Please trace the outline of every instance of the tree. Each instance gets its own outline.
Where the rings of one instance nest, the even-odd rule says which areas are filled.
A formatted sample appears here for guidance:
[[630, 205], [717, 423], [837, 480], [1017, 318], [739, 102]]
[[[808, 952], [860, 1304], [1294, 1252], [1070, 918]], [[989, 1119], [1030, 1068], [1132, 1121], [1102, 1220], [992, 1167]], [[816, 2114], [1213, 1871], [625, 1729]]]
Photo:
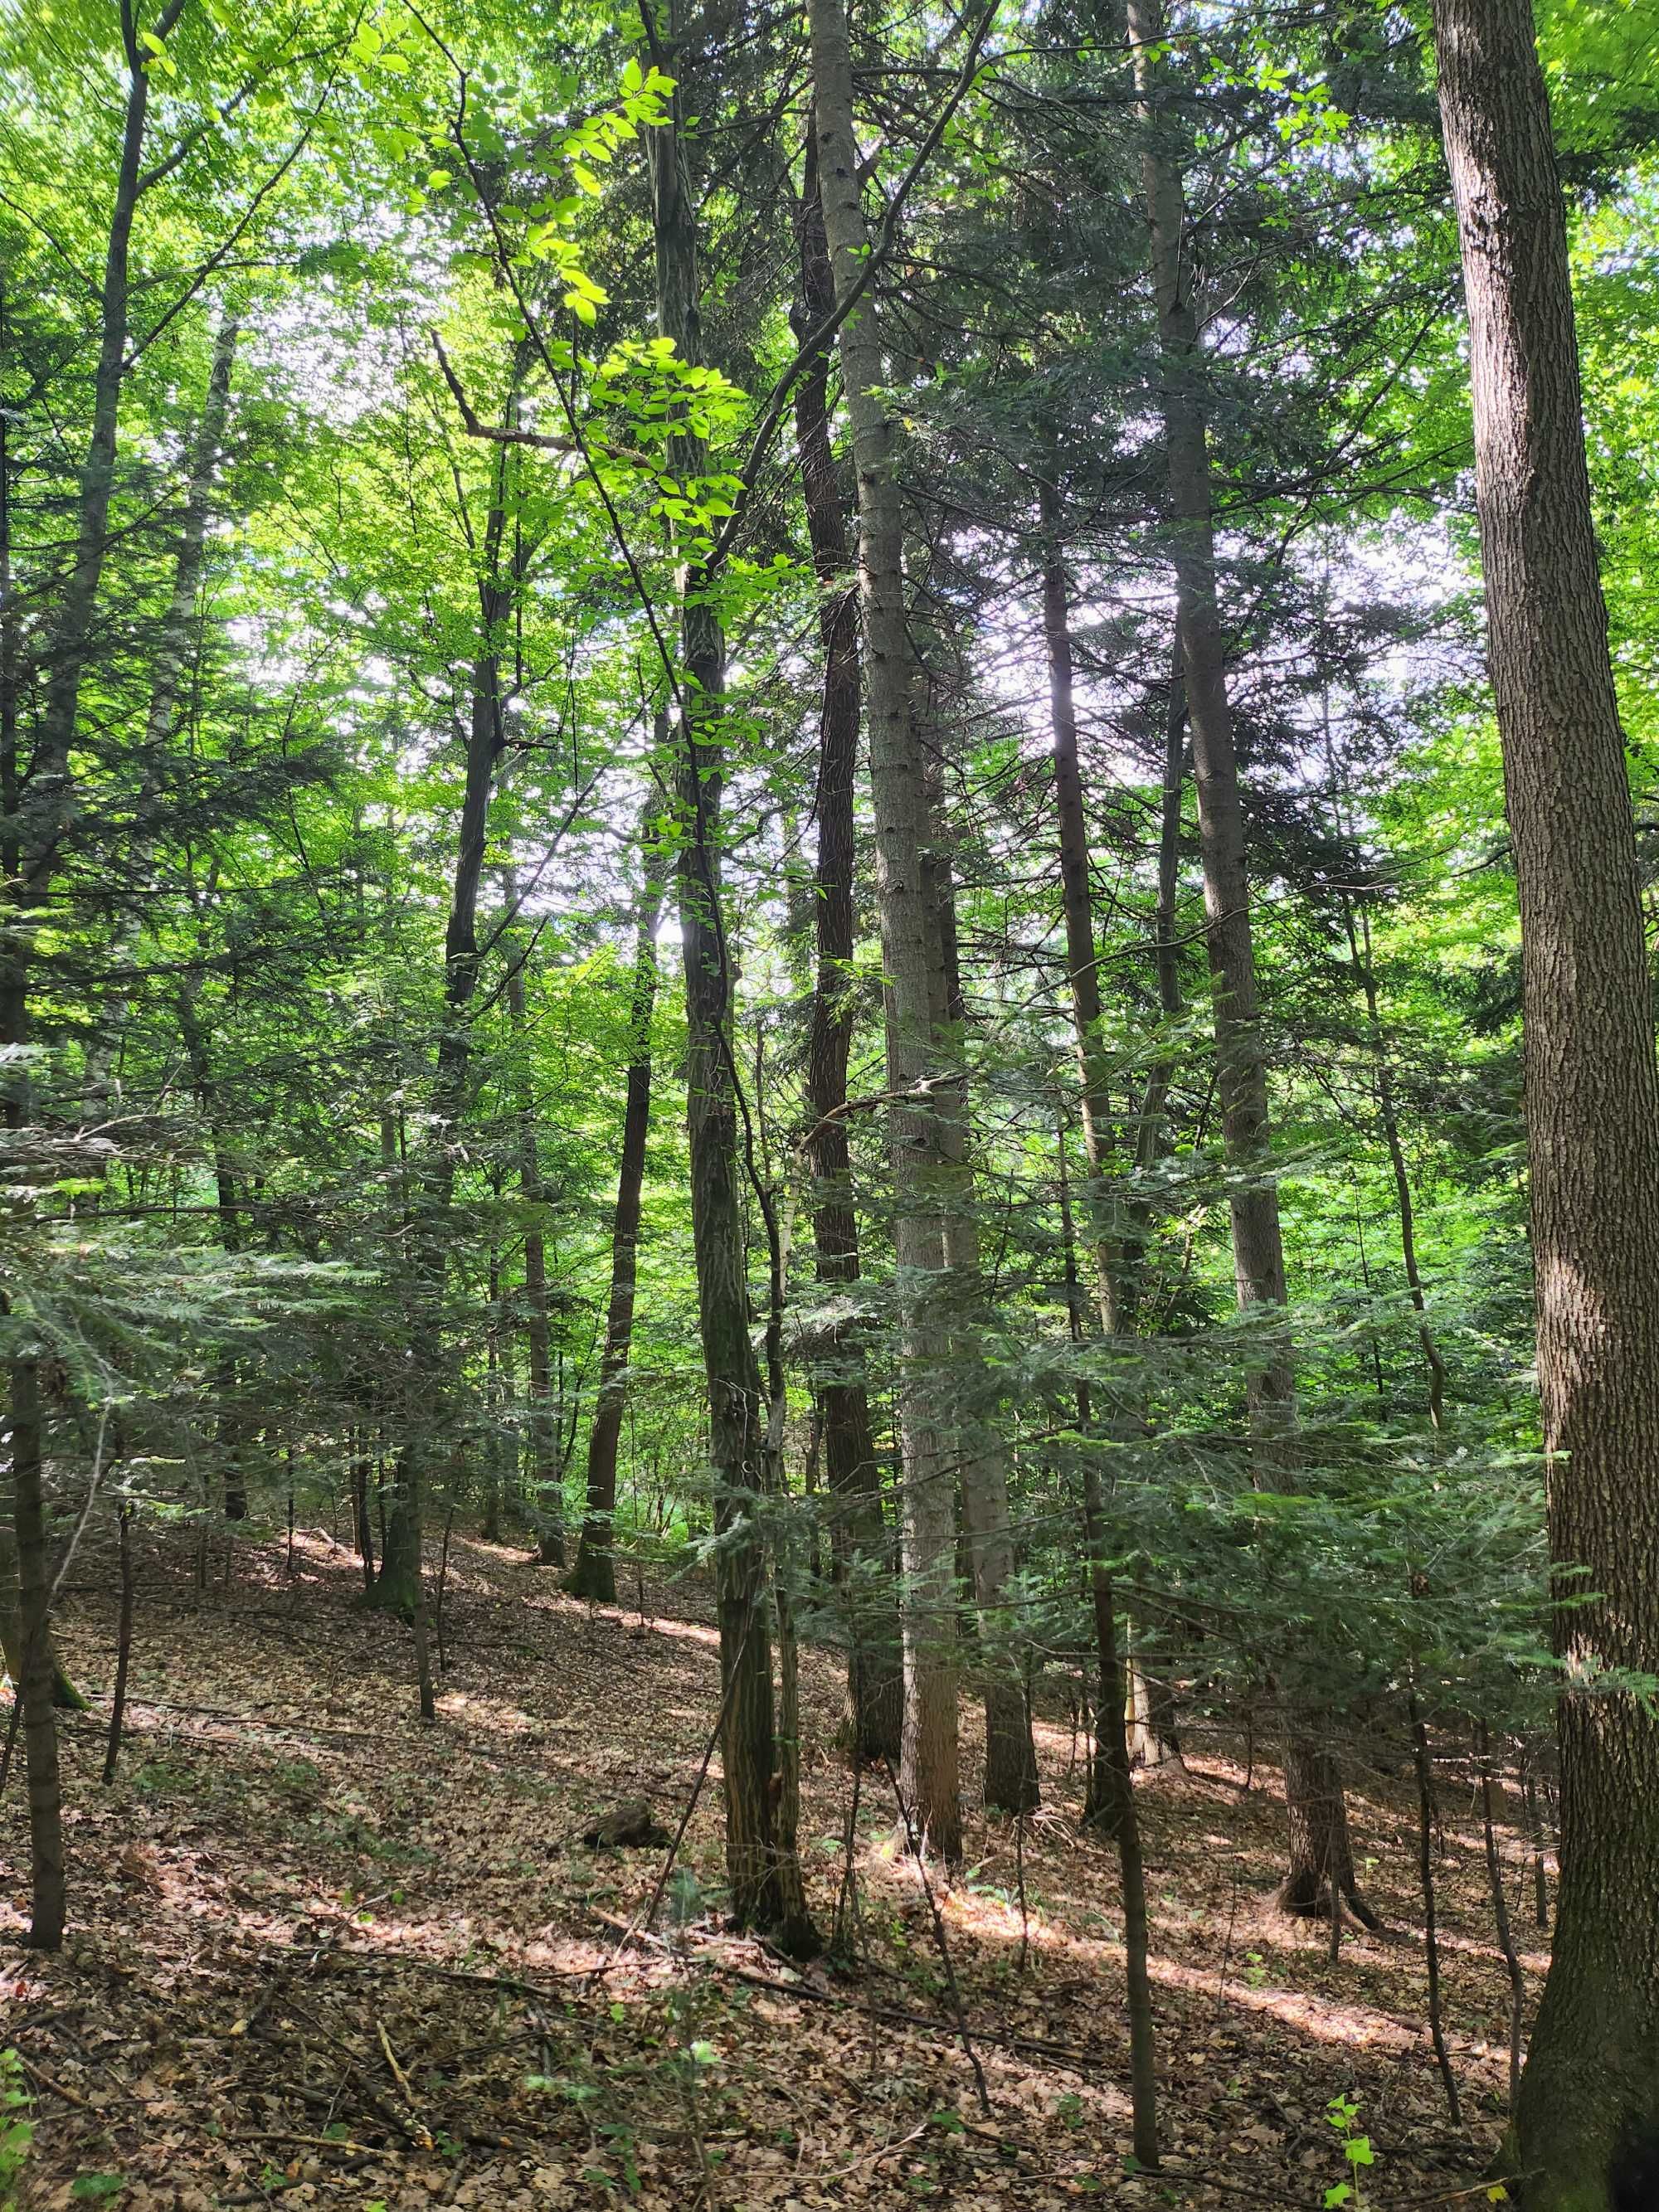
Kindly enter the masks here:
[[1629, 2175], [1650, 2171], [1658, 2139], [1659, 1989], [1639, 1966], [1659, 1932], [1659, 1835], [1650, 1809], [1659, 1776], [1659, 1723], [1631, 1688], [1595, 1689], [1601, 1672], [1649, 1679], [1659, 1671], [1659, 1591], [1650, 1570], [1659, 1521], [1659, 1087], [1625, 744], [1610, 659], [1586, 459], [1565, 221], [1553, 150], [1548, 101], [1527, 0], [1437, 0], [1435, 29], [1444, 137], [1456, 207], [1469, 319], [1478, 510], [1487, 597], [1489, 653], [1520, 898], [1530, 1194], [1551, 1551], [1558, 1572], [1557, 1650], [1568, 1677], [1559, 1705], [1562, 1806], [1561, 1886], [1555, 1947], [1515, 2118], [1528, 2212], [1606, 2212], [1631, 2201]]

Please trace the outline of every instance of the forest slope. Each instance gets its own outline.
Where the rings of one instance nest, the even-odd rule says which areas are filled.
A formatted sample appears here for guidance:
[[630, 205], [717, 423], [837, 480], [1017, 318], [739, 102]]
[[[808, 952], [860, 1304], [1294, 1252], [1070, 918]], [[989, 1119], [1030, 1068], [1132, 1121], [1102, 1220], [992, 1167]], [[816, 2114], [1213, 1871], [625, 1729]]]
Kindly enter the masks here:
[[[665, 1850], [588, 1851], [579, 1837], [593, 1817], [643, 1795], [672, 1834], [700, 1770], [719, 1693], [716, 1642], [697, 1586], [648, 1590], [645, 1611], [591, 1612], [507, 1549], [457, 1538], [447, 1581], [447, 1668], [435, 1732], [414, 1724], [405, 1632], [356, 1603], [356, 1558], [314, 1530], [297, 1538], [290, 1580], [282, 1544], [240, 1547], [199, 1596], [184, 1547], [155, 1540], [141, 1559], [134, 1704], [117, 1785], [99, 1789], [107, 1701], [65, 1732], [69, 1802], [79, 1875], [70, 1946], [53, 1960], [23, 1952], [26, 1845], [15, 1779], [0, 1810], [0, 2019], [25, 2064], [37, 2125], [23, 2202], [56, 2207], [98, 2191], [126, 2208], [305, 2204], [784, 2207], [939, 2202], [1042, 2207], [1097, 2196], [1129, 2204], [1318, 2206], [1347, 2167], [1326, 2105], [1350, 2095], [1374, 2148], [1365, 2203], [1442, 2203], [1474, 2187], [1502, 2109], [1508, 1982], [1492, 1938], [1480, 1824], [1458, 1780], [1443, 1783], [1442, 1942], [1449, 2039], [1474, 2137], [1449, 2132], [1426, 2039], [1414, 1813], [1401, 1781], [1365, 1780], [1352, 1804], [1389, 1939], [1346, 1937], [1334, 1968], [1326, 1936], [1270, 1911], [1284, 1818], [1277, 1771], [1197, 1748], [1189, 1776], [1143, 1776], [1161, 2060], [1174, 2142], [1157, 2181], [1127, 2173], [1127, 2069], [1114, 1855], [1078, 1826], [1083, 1778], [1060, 1698], [1038, 1730], [1047, 1811], [1025, 1826], [973, 1820], [965, 1878], [934, 1889], [991, 2109], [986, 2116], [950, 2014], [927, 1902], [913, 1869], [891, 1856], [892, 1802], [884, 1778], [823, 1759], [808, 1766], [804, 1833], [815, 1913], [828, 1929], [854, 1829], [861, 1969], [793, 1968], [718, 1931], [708, 1908], [722, 1867], [717, 1769], [696, 1808], [658, 1918], [668, 1941], [623, 1945], [619, 1928], [652, 1894]], [[89, 1685], [107, 1680], [116, 1618], [106, 1562], [82, 1558], [62, 1623], [66, 1655]], [[832, 1740], [841, 1691], [832, 1660], [805, 1655], [808, 1741]], [[1521, 1836], [1506, 1837], [1516, 1923], [1530, 1930], [1530, 1871]]]

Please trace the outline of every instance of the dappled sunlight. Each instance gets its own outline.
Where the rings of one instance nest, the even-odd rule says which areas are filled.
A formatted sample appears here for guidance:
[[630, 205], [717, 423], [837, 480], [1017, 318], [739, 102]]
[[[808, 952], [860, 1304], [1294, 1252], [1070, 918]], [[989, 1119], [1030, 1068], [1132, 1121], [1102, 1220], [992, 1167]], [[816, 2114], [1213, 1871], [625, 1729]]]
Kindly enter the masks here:
[[[304, 1602], [308, 1667], [325, 1638], [321, 1689], [291, 1674], [293, 1604], [268, 1610], [286, 1547], [276, 1539], [247, 1556], [245, 1579], [185, 1615], [153, 1612], [136, 1675], [121, 1782], [106, 1806], [91, 1789], [102, 1721], [65, 1732], [68, 1784], [82, 1850], [106, 1852], [109, 1898], [145, 1930], [117, 2008], [137, 2057], [154, 2008], [188, 2000], [211, 2033], [168, 2064], [203, 2112], [234, 2103], [227, 2134], [190, 2154], [234, 2183], [239, 2124], [313, 2133], [343, 2081], [353, 2141], [375, 2145], [389, 2205], [407, 2172], [339, 2054], [390, 2049], [407, 2069], [418, 2056], [438, 2100], [464, 2096], [474, 2132], [569, 2172], [563, 2095], [528, 2082], [630, 2081], [670, 2136], [684, 2112], [662, 2054], [694, 2033], [750, 2086], [726, 2146], [765, 2203], [816, 2174], [884, 2203], [948, 2112], [979, 2126], [927, 1888], [994, 2104], [993, 2138], [1033, 2122], [1048, 2163], [1070, 2174], [1109, 2168], [1127, 2141], [1123, 1935], [1114, 1849], [1078, 1822], [1088, 1749], [1052, 1718], [1038, 1726], [1043, 1809], [1020, 1822], [969, 1806], [967, 1864], [921, 1869], [900, 1850], [886, 1778], [859, 1777], [856, 1963], [796, 1966], [722, 1926], [721, 1763], [708, 1753], [718, 1651], [712, 1622], [674, 1616], [659, 1590], [643, 1632], [630, 1612], [592, 1616], [509, 1550], [452, 1546], [448, 1673], [439, 1680], [437, 1727], [415, 1725], [408, 1629], [357, 1604], [341, 1561], [303, 1552], [303, 1573], [341, 1580]], [[1323, 1930], [1272, 1910], [1285, 1814], [1273, 1772], [1245, 1795], [1214, 1757], [1194, 1771], [1139, 1775], [1161, 2063], [1189, 2107], [1181, 2140], [1201, 2161], [1233, 2140], [1232, 2085], [1266, 2054], [1282, 2102], [1314, 2112], [1340, 2087], [1379, 2098], [1401, 2067], [1434, 2100], [1420, 2021], [1421, 1942], [1347, 1941], [1334, 1972]], [[1449, 1841], [1443, 1950], [1457, 2063], [1470, 2081], [1502, 2079], [1501, 1980], [1483, 1912], [1484, 1862]], [[843, 1887], [850, 1769], [822, 1749], [803, 1774], [802, 1840], [815, 1914], [827, 1929]], [[643, 1796], [671, 1831], [692, 1788], [701, 1791], [655, 1929], [627, 1937], [660, 1878], [664, 1851], [586, 1850], [581, 1829], [617, 1802]], [[843, 1691], [833, 1656], [802, 1653], [804, 1722], [817, 1746], [832, 1742]], [[1375, 1866], [1380, 1904], [1404, 1936], [1411, 1924], [1410, 1855], [1390, 1844]], [[103, 1676], [109, 1617], [94, 1607], [75, 1614], [65, 1632], [94, 1685]], [[246, 2104], [272, 2067], [307, 2094], [280, 2124]], [[983, 1723], [964, 1710], [963, 1773], [976, 1774]], [[1375, 1793], [1378, 1840], [1400, 1815]], [[153, 1551], [151, 1582], [178, 1564]], [[116, 1954], [94, 1936], [88, 1960]]]

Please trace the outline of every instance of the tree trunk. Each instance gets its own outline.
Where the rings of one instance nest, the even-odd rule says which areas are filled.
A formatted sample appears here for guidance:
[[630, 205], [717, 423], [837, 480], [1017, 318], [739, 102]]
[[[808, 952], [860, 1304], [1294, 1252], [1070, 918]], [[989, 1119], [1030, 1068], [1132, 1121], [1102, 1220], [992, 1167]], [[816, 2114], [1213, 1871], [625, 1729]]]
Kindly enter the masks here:
[[[1106, 1171], [1106, 1134], [1109, 1110], [1101, 1047], [1102, 1012], [1087, 819], [1081, 777], [1068, 582], [1064, 556], [1062, 503], [1058, 483], [1045, 479], [1039, 485], [1044, 639], [1049, 679], [1052, 739], [1066, 956], [1077, 1049], [1097, 1304], [1103, 1334], [1133, 1331], [1142, 1310], [1151, 1210], [1139, 1196], [1124, 1210], [1115, 1238], [1112, 1233]], [[1171, 1019], [1184, 1011], [1173, 943], [1183, 763], [1184, 702], [1177, 647], [1168, 720], [1162, 800], [1155, 958], [1162, 1012]], [[1167, 1696], [1160, 1699], [1131, 1649], [1125, 1653], [1130, 1693], [1132, 1763], [1149, 1766], [1180, 1754]], [[1160, 1048], [1148, 1074], [1136, 1138], [1136, 1165], [1144, 1176], [1162, 1148], [1169, 1060]]]
[[[404, 1173], [402, 1289], [416, 1357], [410, 1364], [404, 1426], [373, 1602], [409, 1621], [416, 1629], [422, 1718], [430, 1719], [431, 1689], [425, 1653], [422, 1526], [428, 1462], [437, 1448], [445, 1373], [451, 1213], [459, 1137], [469, 1106], [471, 1006], [483, 963], [477, 933], [477, 905], [486, 857], [489, 817], [504, 748], [501, 658], [503, 627], [513, 607], [516, 582], [503, 558], [507, 510], [506, 447], [495, 448], [489, 504], [478, 542], [478, 623], [470, 682], [464, 787], [445, 942], [442, 1012], [430, 1092], [431, 1128], [410, 1173]], [[518, 410], [516, 379], [504, 410], [509, 428]]]
[[[50, 678], [25, 796], [16, 760], [15, 670], [6, 670], [9, 726], [4, 732], [7, 825], [0, 856], [9, 902], [21, 912], [0, 934], [0, 1048], [27, 1044], [33, 913], [43, 905], [63, 858], [62, 845], [74, 812], [71, 762], [81, 687], [106, 547], [128, 331], [131, 237], [139, 193], [149, 82], [130, 16], [122, 19], [127, 82], [122, 139], [100, 301], [100, 337], [91, 433], [77, 487], [75, 556], [52, 630]], [[65, 1871], [46, 1589], [38, 1359], [27, 1353], [9, 1363], [10, 1424], [20, 1580], [21, 1684], [29, 1785], [33, 1906], [30, 1941], [46, 1949], [61, 1944], [65, 1913]], [[29, 1112], [27, 1075], [19, 1071], [3, 1105], [8, 1125], [21, 1126]], [[158, 36], [171, 29], [184, 0], [172, 0], [158, 19]]]
[[[562, 1511], [562, 1470], [554, 1398], [544, 1219], [545, 1196], [541, 1180], [533, 1080], [529, 1062], [525, 975], [530, 949], [527, 939], [509, 940], [507, 994], [509, 1021], [518, 1059], [517, 1152], [520, 1191], [526, 1207], [524, 1283], [528, 1370], [532, 1506], [538, 1540], [538, 1563], [557, 1567], [566, 1564]], [[516, 903], [516, 883], [512, 869], [503, 872], [507, 899]]]
[[[895, 1187], [895, 1253], [901, 1290], [898, 1401], [903, 1462], [902, 1527], [904, 1571], [904, 1710], [901, 1790], [916, 1833], [951, 1861], [962, 1851], [957, 1690], [954, 1482], [942, 1419], [950, 1343], [943, 1304], [945, 1165], [933, 1091], [949, 1059], [934, 1006], [937, 914], [924, 864], [932, 834], [923, 756], [912, 716], [910, 650], [903, 599], [902, 496], [893, 472], [894, 428], [881, 393], [887, 378], [872, 298], [866, 297], [842, 322], [838, 337], [846, 408], [852, 428], [860, 526], [860, 568], [884, 969], [887, 979], [888, 1133]], [[860, 283], [872, 244], [863, 212], [853, 118], [852, 70], [845, 0], [809, 0], [811, 62], [822, 205], [837, 302]]]
[[[240, 1246], [239, 1197], [229, 1133], [226, 1127], [200, 1011], [200, 977], [191, 973], [181, 981], [178, 1000], [179, 1023], [197, 1106], [210, 1134], [216, 1196], [216, 1222], [222, 1250], [228, 1256], [235, 1255]], [[223, 1512], [228, 1522], [247, 1518], [248, 1501], [243, 1451], [246, 1423], [236, 1402], [237, 1370], [234, 1353], [215, 1362], [213, 1394], [219, 1402], [217, 1430]]]
[[[572, 1594], [596, 1603], [615, 1604], [614, 1527], [619, 1440], [626, 1402], [637, 1273], [637, 1255], [651, 1108], [652, 1029], [659, 976], [656, 937], [660, 916], [664, 859], [654, 836], [654, 803], [641, 826], [642, 879], [637, 904], [635, 963], [630, 1003], [625, 1101], [611, 1243], [611, 1277], [595, 1407], [588, 1439], [585, 1508], [574, 1565], [567, 1586]], [[655, 751], [660, 759], [666, 750], [666, 716], [659, 715]]]
[[[722, 792], [720, 724], [726, 642], [700, 568], [682, 571], [681, 671], [677, 680], [680, 836], [677, 875], [687, 1006], [687, 1091], [694, 1251], [709, 1414], [709, 1452], [718, 1536], [717, 1593], [723, 1692], [721, 1736], [727, 1869], [733, 1918], [738, 1925], [779, 1926], [787, 1910], [774, 1828], [775, 1718], [769, 1591], [758, 1509], [766, 1485], [766, 1425], [760, 1376], [750, 1337], [737, 1075], [731, 1036], [735, 980], [722, 911], [719, 839]], [[690, 365], [703, 361], [696, 223], [683, 143], [683, 77], [668, 125], [652, 132], [649, 145], [659, 330]], [[669, 441], [670, 467], [681, 482], [707, 474], [707, 441], [685, 431]]]
[[1339, 1914], [1344, 1904], [1361, 1924], [1373, 1929], [1380, 1924], [1358, 1893], [1340, 1765], [1334, 1753], [1305, 1732], [1293, 1732], [1287, 1740], [1284, 1779], [1289, 1820], [1289, 1865], [1276, 1899], [1281, 1910], [1300, 1917]]
[[[1241, 1309], [1285, 1306], [1286, 1285], [1277, 1187], [1272, 1176], [1266, 1057], [1261, 1030], [1245, 835], [1217, 586], [1208, 434], [1199, 384], [1200, 349], [1193, 268], [1184, 248], [1185, 210], [1180, 167], [1160, 142], [1157, 90], [1164, 27], [1159, 0], [1129, 0], [1127, 16], [1144, 145], [1143, 180], [1163, 364], [1168, 510], [1176, 589], [1178, 639], [1194, 757], [1217, 1062], [1224, 1147], [1232, 1184], [1231, 1211], [1237, 1299]], [[1358, 1917], [1371, 1919], [1353, 1897], [1340, 1771], [1306, 1734], [1306, 1717], [1292, 1713], [1285, 1782], [1291, 1814], [1290, 1866], [1280, 1894], [1290, 1908], [1308, 1886], [1308, 1842], [1330, 1844]], [[1252, 1417], [1260, 1450], [1270, 1458], [1284, 1455], [1296, 1413], [1288, 1336], [1280, 1329], [1268, 1336], [1249, 1380]], [[1305, 1782], [1316, 1796], [1299, 1805], [1295, 1794]]]
[[[1538, 1301], [1538, 1354], [1552, 1559], [1575, 1573], [1555, 1632], [1567, 1674], [1659, 1668], [1659, 1085], [1625, 748], [1610, 662], [1588, 477], [1565, 218], [1553, 159], [1547, 94], [1525, 0], [1436, 0], [1443, 125], [1459, 222], [1469, 318], [1478, 506], [1487, 593], [1490, 657], [1520, 898], [1532, 1236]], [[1517, 2103], [1516, 2131], [1528, 2212], [1606, 2212], [1650, 2200], [1659, 2149], [1659, 1721], [1636, 1696], [1568, 1691], [1559, 1700], [1561, 1864], [1555, 1944]]]
[[[807, 1057], [807, 1097], [813, 1126], [806, 1151], [812, 1180], [816, 1278], [824, 1288], [856, 1285], [861, 1273], [847, 1122], [848, 1067], [854, 1024], [855, 791], [861, 692], [856, 587], [830, 437], [827, 345], [800, 378], [793, 401], [805, 506], [818, 585], [824, 675], [817, 799], [818, 835], [815, 875], [816, 975]], [[861, 1342], [850, 1330], [814, 1377], [832, 1506], [831, 1553], [848, 1618], [849, 1648], [848, 1734], [855, 1758], [875, 1760], [900, 1755], [903, 1700], [902, 1659]], [[819, 187], [816, 131], [809, 123], [800, 222], [802, 291], [794, 325], [799, 338], [824, 321], [834, 307], [834, 285]]]
[[32, 1858], [32, 1919], [27, 1942], [33, 1948], [56, 1951], [63, 1942], [66, 1913], [66, 1875], [49, 1627], [50, 1586], [42, 1465], [43, 1432], [38, 1359], [26, 1355], [12, 1361], [9, 1430], [19, 1572], [19, 1607], [21, 1646], [19, 1691], [23, 1715]]
[[[1094, 1737], [1084, 1818], [1111, 1838], [1117, 1847], [1125, 1925], [1126, 1978], [1130, 2031], [1133, 2146], [1136, 2157], [1148, 2168], [1158, 2165], [1155, 2030], [1149, 1966], [1150, 1930], [1142, 1844], [1126, 1717], [1126, 1683], [1120, 1657], [1115, 1598], [1109, 1570], [1106, 1520], [1098, 1468], [1090, 1454], [1093, 1419], [1089, 1385], [1080, 1378], [1075, 1390], [1079, 1426], [1083, 1443], [1082, 1480], [1084, 1533], [1098, 1671]], [[1060, 1203], [1070, 1334], [1074, 1346], [1084, 1340], [1083, 1304], [1076, 1260], [1063, 1122], [1059, 1144]]]
[[976, 1660], [982, 1683], [986, 1726], [983, 1802], [988, 1808], [1019, 1814], [1038, 1808], [1040, 1789], [1024, 1679], [1028, 1638], [1009, 1601], [1017, 1568], [1008, 1497], [1006, 1444], [996, 1429], [989, 1378], [980, 1336], [985, 1317], [978, 1219], [970, 1158], [965, 1048], [966, 1008], [962, 990], [951, 865], [940, 831], [941, 791], [929, 775], [932, 836], [924, 865], [937, 913], [939, 1021], [951, 1042], [955, 1068], [937, 1091], [941, 1151], [949, 1175], [943, 1253], [949, 1273], [952, 1347], [958, 1400], [970, 1400], [953, 1424], [961, 1487], [963, 1553], [976, 1609]]

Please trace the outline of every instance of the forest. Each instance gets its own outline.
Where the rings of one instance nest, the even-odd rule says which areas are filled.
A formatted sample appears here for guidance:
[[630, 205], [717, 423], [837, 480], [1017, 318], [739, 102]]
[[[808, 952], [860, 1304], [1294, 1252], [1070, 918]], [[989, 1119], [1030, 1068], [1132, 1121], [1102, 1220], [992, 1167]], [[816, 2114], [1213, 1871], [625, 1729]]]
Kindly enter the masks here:
[[1659, 2212], [1659, 9], [1643, 0], [0, 0], [0, 2207], [697, 2208], [1426, 2207]]

